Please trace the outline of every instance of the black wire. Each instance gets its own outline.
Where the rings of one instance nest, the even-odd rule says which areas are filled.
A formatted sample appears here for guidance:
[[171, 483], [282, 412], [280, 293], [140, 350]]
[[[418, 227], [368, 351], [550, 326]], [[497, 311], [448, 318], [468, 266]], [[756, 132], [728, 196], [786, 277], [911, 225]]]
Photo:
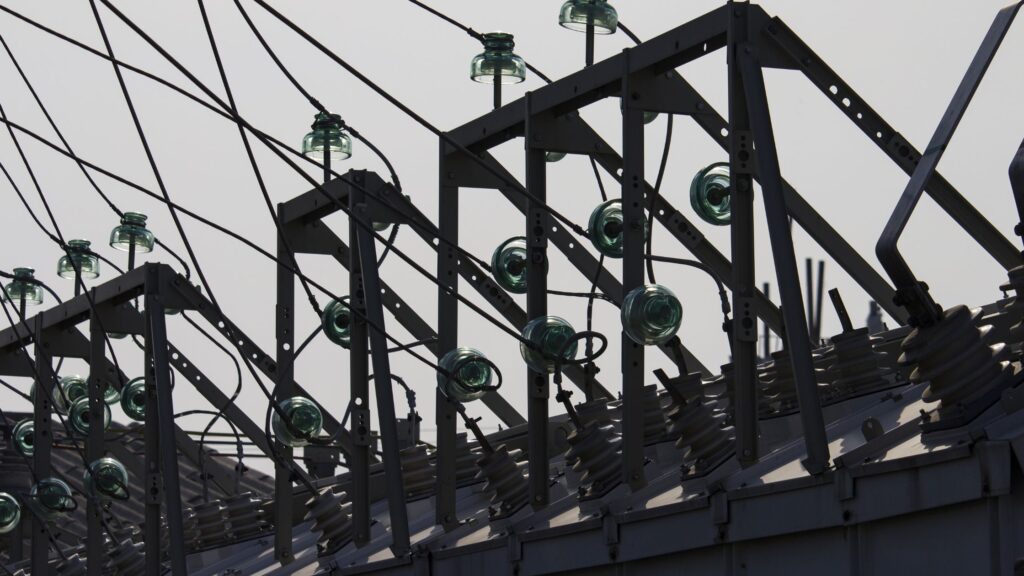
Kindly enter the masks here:
[[[372, 81], [357, 69], [329, 49], [296, 24], [272, 7], [264, 0], [253, 1], [337, 64], [345, 69], [364, 84], [426, 129], [440, 138], [453, 148], [464, 154], [483, 169], [506, 184], [571, 229], [582, 237], [588, 237], [586, 230], [570, 220], [552, 207], [538, 198], [527, 190], [520, 188], [517, 182], [512, 181], [498, 170], [450, 136], [436, 127], [388, 92]], [[108, 0], [100, 0], [112, 10], [116, 10]]]
[[646, 251], [646, 266], [648, 278], [651, 284], [656, 284], [653, 262], [655, 261], [650, 258], [652, 250], [655, 214], [663, 178], [665, 174], [672, 140], [674, 115], [668, 113], [667, 117], [665, 142], [655, 185], [648, 206], [647, 232]]
[[[171, 200], [169, 194], [157, 165], [119, 66], [113, 63], [113, 68], [124, 99], [130, 113], [141, 143], [146, 154], [148, 162], [153, 173], [162, 197], [166, 201], [168, 210], [192, 264], [217, 314], [223, 315], [215, 294], [207, 280]], [[97, 7], [95, 0], [90, 0], [90, 4], [107, 52], [113, 59], [114, 53]], [[242, 358], [254, 378], [260, 387], [265, 388], [255, 370], [243, 353]], [[300, 480], [311, 492], [315, 489], [303, 474], [297, 474]], [[291, 467], [297, 467], [296, 463], [278, 460]], [[109, 8], [115, 10], [107, 1], [101, 0]], [[268, 436], [268, 444], [273, 445]], [[275, 453], [275, 460], [279, 456]], [[266, 391], [269, 398], [270, 393]]]

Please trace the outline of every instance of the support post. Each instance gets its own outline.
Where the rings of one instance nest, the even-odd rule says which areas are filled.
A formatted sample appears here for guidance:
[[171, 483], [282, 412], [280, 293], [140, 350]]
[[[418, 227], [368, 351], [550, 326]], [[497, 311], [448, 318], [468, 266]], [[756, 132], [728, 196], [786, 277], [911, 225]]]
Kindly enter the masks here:
[[156, 411], [147, 410], [147, 423], [155, 418], [159, 428], [159, 457], [163, 480], [163, 492], [170, 543], [169, 555], [172, 575], [177, 576], [187, 575], [183, 530], [182, 508], [174, 427], [174, 421], [164, 308], [161, 298], [159, 268], [152, 266], [147, 271], [145, 294], [145, 307], [147, 343], [151, 342], [150, 350], [156, 401]]
[[[43, 314], [37, 314], [34, 319], [34, 349], [36, 369], [36, 392], [34, 400], [34, 437], [33, 470], [36, 481], [49, 477], [51, 473], [52, 423], [51, 418], [55, 379], [52, 369], [52, 358], [47, 349], [43, 327]], [[43, 576], [55, 573], [49, 565], [49, 552], [50, 546], [49, 535], [45, 524], [38, 514], [32, 514], [31, 527], [31, 574]], [[38, 509], [38, 503], [32, 501], [30, 505]], [[26, 323], [22, 314], [22, 321]]]
[[144, 487], [145, 501], [144, 545], [146, 574], [158, 574], [162, 573], [161, 552], [161, 505], [164, 489], [160, 473], [160, 429], [157, 416], [152, 408], [157, 405], [156, 381], [153, 362], [154, 346], [149, 320], [150, 310], [147, 306], [144, 312], [144, 336], [145, 344], [144, 357], [145, 399], [148, 415], [144, 422], [144, 460], [145, 472]]
[[751, 466], [759, 459], [756, 385], [757, 339], [756, 318], [754, 310], [755, 282], [753, 167], [753, 150], [750, 131], [750, 120], [743, 89], [744, 80], [740, 72], [737, 51], [748, 35], [748, 4], [731, 2], [727, 49], [729, 116], [729, 143], [731, 188], [730, 202], [732, 214], [731, 230], [731, 253], [733, 269], [733, 348], [736, 444], [737, 457], [742, 466]]
[[[368, 383], [369, 372], [367, 327], [365, 319], [365, 298], [362, 269], [359, 254], [360, 243], [356, 222], [350, 218], [349, 229], [350, 256], [349, 267], [351, 320], [350, 343], [350, 397], [351, 431], [353, 446], [349, 467], [352, 480], [352, 514], [354, 533], [354, 541], [359, 548], [370, 542], [370, 493], [369, 478], [371, 423], [369, 406]], [[361, 189], [351, 185], [349, 189], [349, 214], [354, 214], [357, 206], [363, 201]], [[350, 172], [351, 178], [361, 187], [365, 182], [364, 172]]]
[[[438, 335], [437, 356], [441, 357], [458, 346], [458, 301], [455, 297], [459, 287], [458, 254], [453, 246], [457, 245], [459, 236], [459, 187], [447, 184], [451, 179], [446, 166], [446, 144], [441, 140], [439, 167], [439, 202], [438, 215], [439, 237], [445, 242], [439, 242], [437, 249], [437, 274], [443, 286], [438, 288]], [[437, 524], [449, 530], [457, 526], [455, 498], [456, 494], [455, 447], [457, 436], [457, 410], [436, 387], [435, 392], [435, 416], [437, 431], [436, 506], [435, 511]]]
[[[531, 146], [535, 128], [531, 113], [532, 94], [528, 92], [525, 97], [526, 189], [530, 196], [527, 204], [525, 234], [527, 241], [528, 262], [526, 267], [527, 287], [527, 321], [547, 315], [547, 232], [550, 227], [548, 212], [538, 202], [546, 202], [546, 163], [544, 150]], [[546, 507], [549, 503], [548, 418], [549, 376], [547, 372], [539, 372], [527, 367], [528, 421], [528, 445], [530, 500], [535, 509]]]
[[[88, 385], [90, 426], [85, 448], [87, 466], [92, 466], [104, 453], [104, 431], [102, 425], [105, 406], [103, 388], [105, 360], [105, 335], [95, 309], [90, 318], [90, 362]], [[101, 516], [103, 512], [97, 498], [89, 498], [87, 502], [87, 539], [86, 543], [88, 576], [101, 576], [105, 561]], [[95, 290], [91, 297], [95, 302]]]
[[[294, 357], [294, 347], [295, 273], [282, 263], [289, 261], [289, 252], [283, 238], [278, 236], [277, 255], [280, 262], [277, 267], [276, 348], [275, 352], [277, 369], [275, 384], [277, 395], [275, 402], [291, 397], [293, 393]], [[290, 563], [293, 559], [292, 543], [293, 501], [293, 486], [290, 467], [286, 463], [292, 456], [292, 448], [274, 440], [274, 447], [280, 460], [276, 461], [274, 469], [275, 487], [275, 559], [283, 565]], [[325, 155], [325, 163], [329, 162], [329, 156]], [[279, 203], [277, 212], [280, 216], [281, 208]]]
[[[633, 89], [629, 72], [630, 53], [628, 49], [623, 51], [625, 65], [622, 79], [621, 104], [623, 127], [623, 171], [621, 185], [623, 220], [623, 250], [622, 283], [623, 298], [632, 290], [644, 285], [645, 212], [644, 135], [643, 110], [632, 104]], [[643, 441], [644, 435], [643, 393], [645, 382], [645, 347], [621, 333], [621, 361], [623, 400], [622, 470], [623, 482], [635, 490], [645, 486]]]
[[[381, 438], [392, 542], [391, 549], [395, 557], [405, 557], [410, 551], [410, 536], [404, 484], [399, 451], [397, 427], [387, 341], [384, 333], [385, 323], [380, 295], [380, 287], [374, 238], [369, 231], [371, 223], [370, 217], [361, 217], [364, 226], [358, 226], [359, 246], [359, 255], [362, 266], [367, 321], [380, 329], [369, 330], [372, 353], [373, 373]], [[357, 208], [356, 217], [365, 216], [365, 203]]]
[[802, 300], [797, 266], [782, 185], [782, 180], [761, 69], [754, 44], [744, 42], [737, 50], [746, 99], [752, 122], [769, 234], [779, 287], [786, 333], [787, 346], [793, 367], [807, 456], [803, 466], [812, 474], [822, 474], [829, 467], [829, 451], [812, 358], [807, 320], [802, 311]]

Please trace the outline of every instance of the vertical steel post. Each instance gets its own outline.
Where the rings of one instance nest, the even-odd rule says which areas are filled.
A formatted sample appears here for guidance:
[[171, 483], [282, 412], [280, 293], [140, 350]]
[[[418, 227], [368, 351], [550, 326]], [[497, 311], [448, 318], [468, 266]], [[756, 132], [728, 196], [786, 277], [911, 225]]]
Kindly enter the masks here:
[[[88, 384], [89, 404], [89, 419], [90, 425], [85, 447], [87, 465], [91, 466], [103, 455], [104, 431], [102, 425], [105, 406], [103, 388], [103, 378], [105, 363], [105, 335], [100, 326], [100, 321], [94, 308], [90, 320], [90, 363]], [[87, 504], [87, 572], [89, 576], [101, 576], [105, 562], [101, 517], [102, 511], [97, 498], [89, 498]]]
[[760, 64], [757, 57], [755, 44], [744, 44], [737, 49], [747, 103], [752, 122], [770, 240], [779, 288], [786, 331], [786, 340], [793, 367], [807, 456], [803, 464], [810, 474], [822, 474], [829, 466], [829, 451], [812, 358], [807, 319], [803, 313], [798, 271], [783, 190], [781, 175]]
[[749, 118], [737, 55], [738, 48], [748, 37], [748, 4], [730, 2], [730, 16], [727, 47], [729, 114], [729, 141], [731, 186], [730, 201], [732, 216], [731, 229], [731, 252], [733, 267], [733, 346], [734, 380], [736, 405], [734, 411], [737, 457], [742, 466], [750, 466], [758, 461], [757, 399], [756, 386], [757, 339], [756, 318], [754, 307], [755, 285], [753, 166], [753, 149]]
[[170, 543], [169, 555], [172, 575], [177, 576], [187, 575], [183, 530], [182, 508], [175, 436], [175, 428], [167, 347], [167, 341], [164, 308], [160, 293], [160, 276], [158, 267], [150, 266], [147, 270], [145, 289], [145, 312], [148, 335], [147, 342], [151, 341], [152, 366], [156, 400], [154, 412], [152, 403], [147, 405], [147, 423], [153, 419], [157, 420], [160, 438], [159, 445], [159, 456], [164, 486], [163, 492]]
[[[370, 217], [361, 217], [364, 226], [359, 227], [359, 256], [362, 266], [362, 273], [366, 303], [367, 321], [378, 328], [369, 331], [372, 353], [373, 373], [382, 445], [383, 460], [392, 538], [391, 550], [396, 557], [406, 556], [410, 548], [410, 537], [404, 484], [399, 451], [397, 427], [387, 341], [384, 332], [385, 326], [374, 238], [369, 231], [371, 223]], [[356, 217], [364, 216], [365, 205], [361, 205]]]
[[[295, 273], [283, 263], [291, 261], [284, 238], [278, 237], [277, 254], [279, 262], [277, 269], [276, 339], [277, 343], [275, 355], [277, 368], [275, 387], [277, 392], [276, 403], [293, 395], [294, 358], [295, 298]], [[276, 441], [274, 446], [279, 460], [275, 464], [275, 559], [282, 564], [290, 563], [293, 559], [292, 543], [293, 501], [293, 486], [291, 469], [286, 463], [292, 458], [292, 448]], [[281, 215], [281, 204], [278, 204], [278, 215]]]
[[[532, 145], [536, 127], [532, 117], [532, 94], [528, 91], [525, 97], [525, 138], [526, 154], [525, 171], [526, 189], [530, 196], [527, 202], [525, 234], [527, 241], [528, 262], [526, 266], [527, 288], [527, 316], [529, 320], [547, 315], [547, 231], [550, 225], [548, 213], [539, 202], [546, 202], [546, 170], [545, 151]], [[549, 501], [548, 419], [549, 375], [527, 368], [529, 481], [531, 504], [536, 508], [546, 507]]]
[[[55, 393], [54, 387], [55, 379], [52, 369], [52, 360], [47, 347], [43, 330], [43, 314], [37, 314], [34, 319], [34, 349], [37, 380], [34, 403], [34, 450], [32, 463], [35, 481], [49, 477], [51, 473], [52, 424], [51, 419], [52, 406], [51, 399]], [[46, 525], [37, 514], [32, 514], [31, 527], [31, 574], [47, 575], [55, 573], [49, 565], [49, 556], [50, 544]], [[31, 502], [30, 505], [38, 509], [38, 502]]]
[[[439, 167], [439, 202], [438, 215], [439, 237], [445, 242], [439, 242], [437, 250], [437, 273], [442, 285], [438, 290], [438, 340], [437, 351], [439, 357], [458, 346], [458, 301], [455, 297], [459, 286], [458, 255], [454, 247], [459, 241], [459, 187], [451, 184], [454, 177], [446, 165], [446, 144], [441, 140]], [[437, 431], [436, 505], [435, 522], [448, 530], [457, 525], [455, 498], [456, 494], [455, 449], [457, 434], [457, 411], [437, 387], [435, 391], [435, 416]]]
[[145, 503], [144, 543], [146, 574], [158, 574], [162, 573], [161, 556], [161, 505], [163, 497], [163, 488], [160, 472], [160, 429], [154, 408], [157, 404], [156, 381], [153, 361], [154, 345], [150, 327], [148, 305], [144, 312], [144, 365], [146, 417], [144, 423], [144, 431]]
[[[357, 546], [364, 546], [370, 541], [370, 508], [369, 475], [371, 424], [368, 397], [369, 387], [368, 383], [369, 371], [367, 326], [365, 319], [365, 298], [362, 269], [359, 254], [358, 227], [350, 217], [349, 228], [349, 240], [350, 246], [349, 265], [351, 321], [350, 342], [350, 378], [351, 428], [353, 447], [349, 465], [352, 482], [352, 517], [354, 526], [354, 540]], [[356, 207], [363, 202], [362, 191], [355, 186], [348, 186], [350, 214], [355, 214]], [[364, 172], [354, 171], [349, 174], [359, 187], [365, 183]]]
[[[632, 290], [644, 284], [645, 209], [644, 138], [643, 110], [631, 103], [636, 98], [630, 78], [630, 52], [627, 48], [623, 51], [624, 68], [622, 77], [621, 106], [623, 129], [623, 169], [621, 183], [621, 198], [623, 214], [623, 250], [622, 283], [623, 297]], [[644, 432], [643, 400], [645, 347], [628, 337], [621, 331], [621, 363], [623, 399], [622, 471], [623, 481], [635, 490], [645, 485], [643, 440]]]

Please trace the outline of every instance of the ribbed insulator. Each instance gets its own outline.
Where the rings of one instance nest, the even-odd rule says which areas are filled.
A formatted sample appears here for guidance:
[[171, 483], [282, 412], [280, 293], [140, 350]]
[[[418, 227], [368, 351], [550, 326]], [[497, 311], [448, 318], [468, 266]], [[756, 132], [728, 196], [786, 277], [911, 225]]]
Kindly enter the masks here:
[[246, 492], [237, 496], [232, 497], [224, 501], [227, 518], [230, 528], [229, 537], [233, 539], [241, 539], [249, 537], [264, 531], [270, 526], [262, 508], [263, 501], [250, 492]]
[[436, 479], [435, 465], [430, 461], [430, 454], [425, 444], [420, 444], [400, 450], [400, 460], [405, 491], [408, 498], [414, 498], [428, 494], [433, 490]]
[[87, 572], [87, 565], [85, 560], [77, 554], [71, 554], [65, 559], [58, 562], [56, 566], [56, 574], [59, 576], [86, 576]]
[[1010, 377], [1009, 350], [1004, 344], [986, 345], [986, 339], [992, 327], [977, 328], [974, 322], [977, 312], [973, 313], [966, 307], [961, 305], [946, 310], [941, 321], [928, 327], [914, 329], [902, 344], [903, 352], [900, 358], [900, 364], [913, 368], [909, 380], [914, 383], [930, 382], [922, 398], [927, 402], [940, 402], [940, 416], [957, 411], [957, 406], [967, 404], [982, 397], [994, 387], [1004, 383]]
[[192, 510], [195, 515], [195, 519], [198, 530], [197, 546], [203, 548], [209, 547], [227, 539], [225, 508], [223, 500], [214, 500], [195, 506]]
[[505, 445], [500, 445], [493, 453], [485, 454], [478, 460], [477, 464], [480, 470], [477, 477], [485, 480], [483, 490], [490, 495], [490, 517], [493, 519], [506, 517], [520, 510], [529, 501], [529, 487], [526, 479]]
[[587, 425], [582, 428], [578, 428], [568, 435], [567, 440], [570, 446], [566, 456], [567, 461], [574, 461], [573, 470], [580, 474], [578, 491], [581, 499], [598, 497], [605, 494], [621, 482], [621, 439], [610, 425], [601, 426]]
[[119, 544], [113, 546], [108, 539], [107, 546], [108, 562], [107, 567], [110, 572], [118, 576], [141, 576], [145, 574], [145, 567], [144, 544], [140, 542], [134, 542], [129, 538], [121, 539]]
[[608, 400], [605, 398], [599, 398], [575, 405], [575, 407], [578, 417], [583, 424], [588, 426], [592, 424], [603, 426], [612, 423], [612, 412], [608, 408]]
[[735, 397], [735, 368], [733, 363], [721, 365], [721, 373], [704, 384], [704, 395], [715, 410], [726, 414], [726, 422], [731, 425], [734, 419]]
[[351, 519], [351, 503], [347, 501], [347, 495], [344, 491], [336, 493], [330, 488], [324, 488], [306, 503], [307, 511], [305, 520], [313, 520], [312, 531], [320, 533], [318, 540], [318, 549], [320, 555], [332, 554], [352, 540], [353, 530]]
[[646, 445], [653, 444], [664, 440], [667, 430], [665, 413], [662, 407], [657, 385], [646, 385], [643, 390], [644, 443]]
[[460, 432], [457, 436], [455, 451], [456, 453], [455, 461], [456, 475], [456, 481], [458, 485], [464, 485], [469, 483], [475, 479], [478, 471], [476, 462], [481, 456], [479, 449], [471, 446], [468, 441], [468, 437], [466, 432]]
[[791, 360], [788, 350], [783, 349], [772, 353], [770, 362], [758, 367], [758, 379], [761, 385], [761, 397], [759, 401], [759, 413], [763, 415], [788, 411], [797, 407], [797, 398], [795, 380]]
[[725, 426], [726, 414], [713, 412], [701, 396], [689, 398], [684, 402], [674, 402], [668, 411], [670, 423], [669, 435], [677, 438], [675, 447], [686, 450], [684, 454], [684, 468], [693, 473], [698, 474], [712, 468], [726, 458], [733, 450], [734, 429], [730, 426]]
[[1003, 286], [1004, 290], [1013, 289], [1014, 295], [1002, 308], [1001, 313], [1011, 315], [1011, 318], [1017, 320], [1010, 326], [1006, 344], [1019, 349], [1024, 342], [1024, 266], [1017, 266], [1008, 272], [1009, 282]]
[[847, 332], [841, 333], [831, 338], [831, 344], [824, 353], [824, 365], [816, 370], [817, 381], [830, 383], [824, 388], [823, 395], [825, 401], [835, 401], [842, 398], [864, 394], [888, 385], [888, 381], [883, 377], [889, 372], [882, 367], [886, 353], [874, 350], [874, 342], [878, 339], [872, 338], [866, 327]]

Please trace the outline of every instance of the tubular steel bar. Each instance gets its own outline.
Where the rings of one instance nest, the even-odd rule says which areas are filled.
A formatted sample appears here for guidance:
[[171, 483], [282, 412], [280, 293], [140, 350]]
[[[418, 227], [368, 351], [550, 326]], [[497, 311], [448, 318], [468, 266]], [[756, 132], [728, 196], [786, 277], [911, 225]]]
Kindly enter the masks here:
[[729, 139], [731, 191], [731, 244], [733, 267], [733, 351], [736, 442], [737, 458], [742, 465], [749, 466], [758, 461], [757, 382], [755, 373], [757, 360], [757, 331], [753, 299], [755, 289], [754, 214], [753, 210], [754, 200], [752, 176], [753, 149], [749, 115], [744, 94], [744, 79], [740, 71], [737, 52], [748, 37], [748, 5], [729, 3], [733, 17], [730, 21], [727, 55], [729, 110], [729, 123], [727, 132]]
[[[923, 325], [931, 324], [941, 315], [941, 311], [928, 294], [927, 286], [919, 282], [898, 250], [898, 241], [924, 190], [929, 183], [944, 152], [961, 120], [1003, 39], [1024, 2], [1017, 2], [1000, 10], [995, 18], [941, 120], [877, 243], [876, 253], [884, 268], [900, 291], [901, 301], [915, 319]], [[1018, 258], [1013, 264], [1020, 265], [1019, 254], [1011, 244], [1010, 248]]]
[[[164, 307], [161, 297], [159, 268], [147, 267], [145, 307], [147, 343], [152, 342], [146, 364], [153, 373], [155, 387], [157, 422], [159, 429], [159, 466], [162, 471], [163, 486], [162, 491], [169, 534], [171, 572], [176, 576], [187, 575], [183, 529], [182, 507], [176, 446], [174, 440], [174, 416], [168, 357]], [[151, 411], [147, 421], [154, 419]]]
[[[437, 274], [442, 283], [447, 285], [448, 290], [438, 287], [438, 356], [458, 347], [458, 300], [453, 295], [459, 291], [458, 255], [454, 247], [459, 241], [459, 187], [447, 184], [446, 150], [447, 146], [442, 140], [439, 144], [439, 176], [438, 237], [445, 240], [437, 246]], [[437, 386], [435, 392], [435, 416], [437, 431], [437, 465], [435, 523], [450, 531], [457, 525], [456, 508], [456, 461], [455, 448], [457, 437], [457, 411]]]
[[[34, 317], [33, 322], [36, 386], [36, 394], [33, 400], [34, 408], [34, 449], [32, 465], [35, 479], [47, 478], [51, 474], [52, 426], [51, 415], [52, 407], [51, 398], [55, 391], [55, 376], [52, 370], [52, 358], [47, 347], [44, 317], [41, 312]], [[30, 501], [29, 505], [34, 507], [35, 513], [31, 513], [31, 562], [32, 574], [54, 574], [53, 568], [49, 564], [49, 548], [48, 531], [39, 513], [39, 503]]]
[[[87, 466], [91, 466], [104, 454], [104, 428], [99, 424], [103, 422], [105, 404], [103, 391], [105, 356], [105, 334], [101, 326], [101, 319], [95, 314], [90, 319], [89, 329], [90, 347], [88, 389], [90, 426], [86, 440], [85, 453]], [[86, 544], [88, 576], [101, 576], [105, 562], [104, 545], [101, 521], [102, 511], [96, 498], [87, 498], [87, 529]]]
[[[530, 320], [548, 315], [547, 288], [547, 234], [551, 224], [547, 211], [537, 202], [546, 202], [546, 161], [544, 149], [534, 147], [531, 143], [533, 124], [533, 94], [528, 92], [520, 109], [525, 115], [525, 174], [526, 188], [531, 196], [527, 204], [525, 227], [528, 261], [526, 266], [527, 288], [527, 315]], [[549, 377], [547, 372], [541, 373], [527, 367], [529, 481], [531, 505], [536, 509], [546, 507], [549, 501], [548, 417]]]
[[[275, 380], [276, 403], [293, 396], [295, 309], [295, 274], [291, 269], [279, 263], [276, 268], [277, 283], [276, 328], [276, 360], [278, 369]], [[274, 473], [275, 483], [275, 545], [274, 558], [282, 564], [288, 564], [294, 559], [292, 549], [293, 495], [293, 485], [290, 469], [284, 459], [275, 461]], [[278, 237], [277, 256], [281, 262], [288, 262], [288, 248], [283, 239]], [[274, 449], [285, 458], [292, 458], [292, 448], [275, 440]], [[278, 205], [279, 215], [282, 208]]]
[[785, 324], [787, 328], [785, 336], [793, 368], [807, 455], [804, 466], [812, 474], [822, 474], [829, 467], [829, 452], [811, 352], [807, 321], [803, 312], [798, 270], [784, 197], [780, 170], [762, 73], [757, 53], [757, 44], [748, 42], [736, 47], [753, 133], [757, 162], [760, 167], [762, 190], [770, 240], [780, 293]]
[[[384, 332], [372, 329], [369, 333], [372, 351], [373, 374], [381, 438], [392, 542], [391, 549], [396, 558], [406, 556], [410, 549], [410, 536], [404, 484], [399, 451], [397, 427], [387, 341]], [[370, 232], [372, 220], [366, 216], [364, 204], [359, 206], [354, 214], [362, 219], [364, 226], [358, 228], [359, 247], [367, 320], [384, 329], [385, 323], [380, 296], [380, 287], [374, 238]], [[359, 192], [353, 192], [352, 197], [357, 199]]]
[[[368, 335], [363, 275], [359, 249], [360, 242], [357, 225], [350, 218], [349, 231], [350, 254], [349, 271], [350, 304], [352, 311], [350, 318], [351, 323], [349, 356], [350, 370], [350, 400], [351, 416], [350, 429], [354, 445], [350, 457], [349, 468], [352, 484], [352, 514], [354, 533], [354, 541], [360, 548], [370, 542], [370, 490], [369, 477], [371, 434], [371, 423], [369, 407], [369, 388]], [[350, 214], [355, 214], [356, 207], [363, 202], [360, 191], [352, 188], [348, 196]], [[357, 183], [363, 183], [360, 175], [356, 174]]]
[[[623, 245], [622, 290], [625, 295], [644, 284], [644, 259], [646, 219], [644, 181], [644, 110], [634, 105], [631, 95], [633, 91], [630, 69], [631, 50], [623, 50], [623, 64], [621, 109], [623, 132], [623, 166], [621, 186], [621, 198], [623, 214]], [[643, 395], [645, 383], [645, 347], [629, 338], [621, 331], [621, 363], [623, 400], [622, 447], [622, 481], [635, 491], [646, 484], [644, 473], [644, 426]]]
[[[890, 125], [779, 18], [774, 16], [765, 28], [765, 37], [776, 44], [791, 58], [793, 67], [799, 70], [896, 164], [910, 176], [914, 173], [921, 159], [921, 153]], [[937, 170], [927, 179], [926, 191], [941, 208], [945, 211], [1003, 267], [1009, 269], [1024, 263], [1020, 253], [1006, 237], [956, 190]], [[764, 8], [754, 7], [760, 12]]]

